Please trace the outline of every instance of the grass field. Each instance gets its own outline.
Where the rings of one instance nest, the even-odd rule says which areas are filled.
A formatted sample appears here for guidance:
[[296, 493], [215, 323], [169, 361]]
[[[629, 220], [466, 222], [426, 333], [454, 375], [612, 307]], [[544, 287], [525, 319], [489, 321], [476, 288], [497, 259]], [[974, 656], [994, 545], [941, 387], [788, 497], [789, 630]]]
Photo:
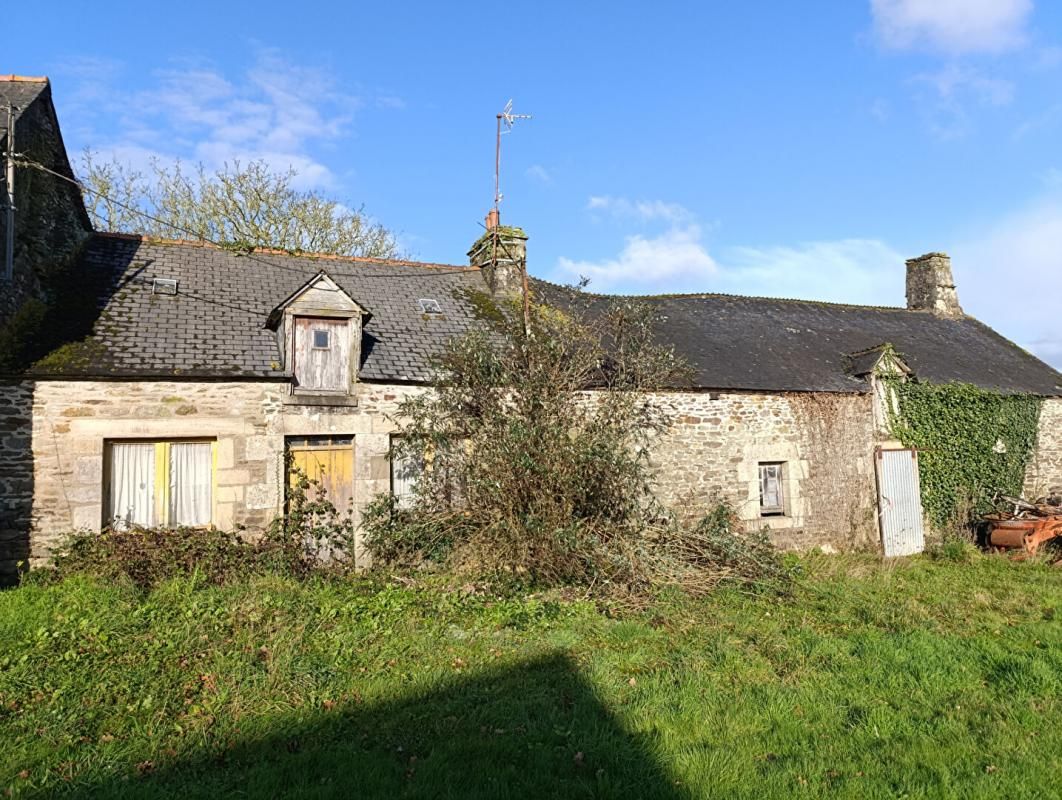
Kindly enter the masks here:
[[987, 557], [960, 565], [922, 557], [884, 566], [872, 558], [809, 557], [794, 595], [783, 599], [724, 591], [706, 600], [662, 598], [646, 611], [615, 618], [586, 603], [529, 598], [495, 601], [430, 587], [404, 588], [363, 582], [302, 582], [266, 577], [221, 589], [175, 580], [150, 593], [77, 579], [52, 587], [28, 586], [0, 594], [0, 786], [13, 796], [188, 797], [654, 797], [1047, 798], [1062, 794], [1062, 570]]

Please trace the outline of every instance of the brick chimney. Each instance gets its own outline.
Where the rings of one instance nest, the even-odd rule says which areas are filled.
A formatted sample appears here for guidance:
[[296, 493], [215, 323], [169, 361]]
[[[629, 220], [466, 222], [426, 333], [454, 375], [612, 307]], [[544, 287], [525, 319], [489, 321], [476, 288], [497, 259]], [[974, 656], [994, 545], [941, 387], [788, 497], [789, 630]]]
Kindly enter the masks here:
[[481, 268], [492, 294], [516, 294], [521, 291], [523, 272], [526, 268], [526, 249], [527, 237], [521, 228], [501, 225], [497, 209], [493, 209], [486, 217], [486, 231], [474, 244], [468, 253], [471, 265]]
[[929, 311], [938, 316], [949, 318], [957, 318], [965, 315], [960, 306], [952, 273], [950, 257], [946, 253], [933, 252], [906, 261], [906, 286], [907, 306], [908, 310]]

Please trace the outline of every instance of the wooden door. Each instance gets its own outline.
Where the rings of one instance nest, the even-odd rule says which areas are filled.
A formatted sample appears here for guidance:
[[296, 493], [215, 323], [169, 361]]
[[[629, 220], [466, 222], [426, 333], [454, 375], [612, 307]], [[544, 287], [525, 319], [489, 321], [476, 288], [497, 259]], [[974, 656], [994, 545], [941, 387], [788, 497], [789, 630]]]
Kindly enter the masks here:
[[299, 389], [327, 392], [345, 392], [349, 390], [351, 378], [350, 365], [350, 338], [348, 320], [304, 317], [296, 317], [294, 337], [294, 368]]
[[[354, 494], [353, 483], [353, 438], [348, 436], [289, 437], [288, 449], [292, 457], [292, 465], [307, 476], [310, 480], [318, 482], [326, 494], [326, 498], [341, 512], [347, 512], [352, 506]], [[316, 498], [316, 493], [311, 490], [311, 496]], [[295, 479], [293, 474], [288, 481]]]

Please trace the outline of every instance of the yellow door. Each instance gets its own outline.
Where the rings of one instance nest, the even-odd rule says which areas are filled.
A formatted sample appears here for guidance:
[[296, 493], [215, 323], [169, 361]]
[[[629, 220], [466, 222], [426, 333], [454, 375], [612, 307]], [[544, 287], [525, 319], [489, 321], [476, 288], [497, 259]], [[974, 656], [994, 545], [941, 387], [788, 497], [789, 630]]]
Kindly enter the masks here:
[[[353, 437], [326, 437], [297, 437], [288, 440], [288, 448], [292, 458], [292, 466], [306, 475], [308, 479], [324, 490], [326, 497], [339, 511], [344, 512], [351, 508], [353, 501]], [[295, 478], [293, 473], [289, 478], [289, 483], [293, 483]], [[311, 496], [316, 498], [316, 492], [311, 488]]]

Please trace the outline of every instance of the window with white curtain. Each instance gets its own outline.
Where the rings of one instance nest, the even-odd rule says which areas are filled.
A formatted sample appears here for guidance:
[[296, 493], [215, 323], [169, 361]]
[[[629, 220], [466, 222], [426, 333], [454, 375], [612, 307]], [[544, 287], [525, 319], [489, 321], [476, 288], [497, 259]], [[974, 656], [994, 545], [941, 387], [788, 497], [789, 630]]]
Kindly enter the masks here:
[[214, 443], [209, 441], [155, 441], [151, 442], [116, 442], [109, 445], [108, 479], [109, 499], [108, 522], [117, 527], [142, 526], [202, 527], [212, 522], [214, 475]]
[[424, 469], [424, 463], [423, 459], [408, 453], [396, 453], [395, 448], [400, 442], [400, 437], [392, 437], [391, 468], [391, 489], [398, 508], [408, 508], [412, 506], [415, 495], [416, 483]]
[[156, 524], [154, 496], [155, 484], [155, 444], [144, 444], [122, 443], [112, 445], [110, 456], [110, 509], [109, 518], [117, 525], [123, 527], [134, 525], [150, 528]]

